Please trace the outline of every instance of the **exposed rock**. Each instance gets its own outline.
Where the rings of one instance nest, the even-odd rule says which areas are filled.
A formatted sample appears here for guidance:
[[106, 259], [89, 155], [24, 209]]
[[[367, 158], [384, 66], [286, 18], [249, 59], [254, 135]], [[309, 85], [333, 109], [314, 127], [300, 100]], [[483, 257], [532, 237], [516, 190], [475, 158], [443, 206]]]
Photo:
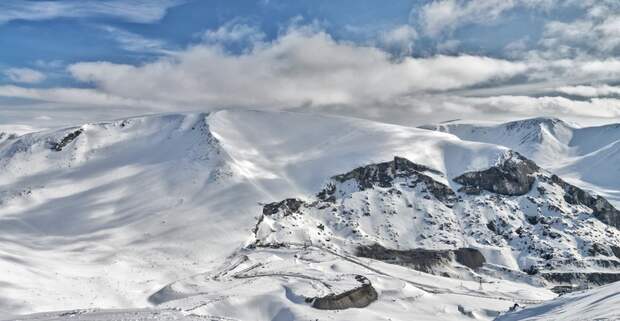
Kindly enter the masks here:
[[575, 205], [584, 205], [592, 209], [594, 216], [601, 221], [611, 226], [618, 228], [620, 228], [620, 212], [604, 198], [598, 195], [594, 196], [587, 192], [579, 188], [564, 181], [556, 175], [552, 175], [551, 180], [552, 182], [561, 186], [565, 192], [564, 199], [569, 203]]
[[541, 272], [540, 275], [549, 281], [554, 283], [561, 284], [593, 285], [602, 285], [615, 282], [620, 281], [620, 273], [589, 272]]
[[469, 172], [455, 178], [454, 181], [464, 186], [461, 191], [470, 194], [476, 194], [480, 189], [499, 194], [513, 196], [526, 194], [530, 191], [535, 180], [534, 174], [541, 169], [533, 162], [515, 152], [509, 152], [508, 156], [497, 165], [483, 171]]
[[610, 247], [614, 255], [618, 258], [620, 258], [620, 247], [618, 246], [612, 246]]
[[[453, 190], [448, 186], [437, 181], [424, 172], [442, 176], [441, 172], [419, 164], [414, 163], [405, 158], [395, 157], [393, 161], [375, 164], [356, 168], [350, 172], [332, 177], [335, 182], [342, 183], [351, 180], [355, 180], [360, 190], [364, 190], [369, 189], [375, 186], [386, 188], [393, 187], [394, 179], [401, 178], [413, 179], [412, 186], [423, 182], [430, 194], [444, 203], [449, 204], [453, 203], [456, 196]], [[318, 197], [323, 200], [331, 199], [336, 190], [332, 183], [318, 194]]]
[[[618, 211], [604, 199], [590, 194], [545, 171], [518, 154], [509, 152], [503, 160], [491, 169], [465, 174], [455, 178], [471, 193], [456, 193], [441, 182], [444, 176], [428, 168], [396, 156], [393, 161], [360, 167], [342, 175], [335, 176], [314, 199], [307, 202], [291, 199], [266, 205], [255, 230], [257, 246], [278, 246], [282, 244], [310, 242], [317, 245], [412, 268], [426, 272], [440, 274], [450, 270], [455, 263], [478, 270], [487, 262], [499, 265], [496, 254], [485, 258], [478, 250], [464, 247], [487, 248], [501, 256], [520, 255], [528, 259], [519, 261], [518, 271], [531, 274], [554, 273], [568, 270], [586, 274], [590, 271], [615, 273], [620, 267], [620, 231], [610, 226], [617, 223]], [[604, 275], [596, 282], [606, 282], [613, 279]], [[564, 277], [584, 277], [575, 274]]]
[[[537, 178], [561, 186], [565, 193], [564, 198], [567, 203], [574, 205], [584, 205], [591, 209], [593, 216], [608, 225], [620, 228], [620, 212], [604, 198], [598, 195], [594, 196], [588, 192], [566, 182], [556, 175], [545, 175], [535, 163], [515, 152], [509, 152], [508, 156], [497, 165], [483, 171], [469, 172], [456, 177], [454, 181], [464, 186], [458, 191], [471, 195], [478, 195], [483, 190], [498, 194], [513, 196], [518, 196], [528, 194]], [[543, 187], [538, 187], [539, 195], [545, 195], [546, 191]], [[530, 223], [535, 225], [538, 221]]]
[[294, 213], [298, 213], [300, 208], [304, 203], [304, 202], [298, 199], [291, 198], [278, 202], [270, 203], [263, 206], [263, 214], [268, 216], [273, 215], [281, 211], [283, 212], [283, 216], [287, 216]]
[[456, 261], [461, 264], [473, 269], [481, 268], [486, 261], [483, 255], [477, 249], [469, 248], [461, 248], [454, 251], [454, 253], [456, 256]]
[[356, 278], [361, 284], [360, 286], [351, 290], [338, 294], [331, 294], [324, 297], [319, 297], [311, 299], [313, 308], [324, 310], [339, 310], [351, 308], [363, 308], [367, 306], [378, 299], [378, 295], [376, 291], [369, 280], [361, 275], [357, 275]]
[[391, 187], [395, 177], [407, 177], [424, 172], [429, 172], [437, 174], [441, 173], [425, 166], [414, 163], [404, 158], [398, 157], [394, 157], [394, 161], [369, 165], [367, 166], [359, 167], [345, 174], [334, 176], [333, 179], [339, 182], [343, 182], [354, 178], [358, 182], [360, 189], [367, 189], [374, 186]]
[[74, 140], [80, 135], [83, 133], [83, 129], [79, 129], [70, 133], [66, 136], [59, 142], [49, 144], [51, 145], [50, 148], [54, 151], [58, 151], [56, 152], [62, 151], [63, 148]]
[[379, 260], [391, 263], [410, 267], [423, 272], [431, 273], [435, 267], [449, 265], [454, 261], [473, 269], [479, 268], [486, 262], [483, 255], [477, 249], [463, 248], [455, 250], [436, 250], [422, 249], [400, 250], [389, 249], [377, 244], [369, 246], [358, 246], [356, 256], [365, 257]]

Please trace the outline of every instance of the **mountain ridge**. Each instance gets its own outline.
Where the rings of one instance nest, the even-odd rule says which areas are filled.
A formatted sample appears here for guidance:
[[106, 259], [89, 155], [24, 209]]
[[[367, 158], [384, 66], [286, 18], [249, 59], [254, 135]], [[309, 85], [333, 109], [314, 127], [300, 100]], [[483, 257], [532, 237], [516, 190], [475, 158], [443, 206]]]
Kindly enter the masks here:
[[[317, 312], [307, 300], [324, 299], [322, 306], [346, 307], [327, 298], [347, 299], [365, 277], [379, 296], [364, 309], [377, 321], [390, 314], [396, 319], [409, 319], [402, 307], [414, 306], [430, 319], [466, 320], [472, 315], [488, 321], [517, 302], [531, 304], [555, 296], [542, 285], [554, 283], [523, 272], [532, 265], [545, 272], [540, 255], [551, 254], [558, 265], [562, 259], [586, 258], [572, 272], [601, 272], [613, 270], [614, 254], [608, 243], [616, 238], [580, 199], [572, 204], [564, 198], [568, 192], [548, 173], [524, 172], [537, 177], [528, 194], [512, 196], [488, 192], [478, 179], [456, 182], [464, 173], [482, 173], [491, 168], [500, 168], [511, 158], [526, 163], [504, 146], [464, 141], [451, 134], [356, 119], [303, 113], [223, 110], [218, 112], [151, 115], [25, 134], [0, 145], [0, 230], [5, 245], [0, 250], [0, 268], [8, 272], [0, 277], [0, 312], [10, 314], [81, 308], [153, 308], [164, 311], [242, 319], [302, 318], [316, 314], [327, 319], [355, 315], [350, 309]], [[388, 254], [406, 261], [412, 255], [429, 255], [418, 250], [448, 251], [433, 254], [441, 264], [431, 264], [425, 273], [380, 260], [380, 247], [366, 251], [366, 258], [359, 257], [358, 246], [381, 244]], [[542, 254], [515, 256], [503, 245], [509, 242], [523, 251], [545, 248]], [[326, 218], [320, 222], [286, 221], [287, 230], [277, 229], [278, 219], [291, 220], [304, 211], [303, 219]], [[373, 201], [369, 216], [362, 215], [365, 194]], [[516, 230], [533, 234], [530, 243], [521, 242]], [[304, 243], [307, 232], [318, 237], [308, 246]], [[567, 243], [553, 245], [553, 232]], [[364, 228], [350, 227], [366, 219]], [[365, 235], [376, 242], [358, 242]], [[480, 291], [478, 277], [488, 286]], [[559, 230], [572, 219], [576, 224]], [[433, 309], [436, 304], [445, 304], [445, 309]], [[231, 309], [240, 304], [248, 309]]]

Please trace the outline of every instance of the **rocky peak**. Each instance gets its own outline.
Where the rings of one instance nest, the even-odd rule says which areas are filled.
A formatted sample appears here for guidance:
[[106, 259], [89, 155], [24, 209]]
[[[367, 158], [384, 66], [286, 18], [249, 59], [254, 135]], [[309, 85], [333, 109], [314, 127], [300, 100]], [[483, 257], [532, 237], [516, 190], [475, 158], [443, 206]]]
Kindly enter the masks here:
[[74, 140], [83, 133], [83, 130], [84, 129], [80, 128], [69, 133], [59, 141], [50, 143], [50, 149], [57, 152], [62, 151], [65, 146], [66, 146]]
[[527, 194], [531, 189], [536, 178], [535, 174], [540, 172], [540, 168], [533, 162], [515, 152], [509, 152], [497, 165], [482, 171], [467, 172], [455, 178], [454, 181], [464, 186], [459, 190], [471, 194], [478, 194], [483, 190], [498, 194], [513, 196], [517, 196]]
[[584, 205], [591, 209], [594, 216], [601, 221], [620, 230], [620, 212], [608, 201], [604, 198], [598, 195], [592, 195], [592, 194], [566, 182], [556, 175], [552, 175], [549, 180], [554, 183], [562, 187], [565, 193], [563, 198], [569, 203], [575, 205]]
[[487, 264], [503, 266], [507, 262], [515, 262], [507, 267], [518, 274], [527, 271], [555, 282], [550, 276], [565, 271], [584, 272], [596, 269], [609, 273], [620, 265], [617, 246], [620, 241], [620, 213], [602, 197], [592, 195], [539, 168], [536, 164], [515, 152], [508, 152], [497, 164], [486, 170], [464, 173], [453, 180], [464, 186], [456, 193], [448, 186], [440, 182], [443, 174], [403, 158], [395, 157], [392, 161], [360, 167], [341, 175], [334, 176], [314, 200], [287, 199], [266, 205], [255, 229], [256, 246], [279, 246], [309, 242], [316, 245], [361, 256], [366, 256], [419, 269], [459, 274], [449, 267], [455, 262], [473, 269], [485, 269]]
[[357, 181], [358, 185], [361, 189], [366, 189], [375, 186], [386, 187], [390, 187], [395, 178], [402, 177], [408, 177], [414, 175], [420, 174], [424, 172], [428, 172], [436, 174], [441, 174], [440, 172], [419, 164], [414, 163], [404, 158], [398, 157], [394, 157], [393, 161], [375, 164], [359, 167], [347, 173], [332, 177], [333, 180], [341, 183], [352, 179]]
[[400, 157], [394, 157], [393, 161], [386, 162], [359, 167], [345, 174], [337, 175], [332, 177], [333, 182], [327, 185], [317, 196], [323, 200], [333, 200], [336, 192], [336, 184], [342, 184], [351, 181], [355, 182], [359, 190], [365, 190], [375, 187], [388, 188], [393, 187], [396, 180], [405, 180], [411, 188], [422, 182], [428, 191], [436, 198], [446, 204], [452, 204], [455, 198], [455, 192], [448, 186], [439, 182], [429, 175], [444, 176], [441, 172], [430, 168], [426, 166], [414, 163], [407, 159]]

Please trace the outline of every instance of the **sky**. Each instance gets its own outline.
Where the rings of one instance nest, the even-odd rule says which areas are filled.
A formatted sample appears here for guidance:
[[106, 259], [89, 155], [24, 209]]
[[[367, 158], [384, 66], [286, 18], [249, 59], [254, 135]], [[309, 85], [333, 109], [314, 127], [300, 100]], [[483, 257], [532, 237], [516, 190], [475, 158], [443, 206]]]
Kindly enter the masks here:
[[407, 125], [418, 125], [455, 119], [496, 120], [549, 116], [586, 123], [614, 123], [620, 116], [620, 0], [315, 0], [309, 1], [267, 0], [1, 0], [0, 5], [0, 129], [9, 125], [21, 128], [50, 128], [151, 113], [209, 111], [228, 108], [282, 110], [339, 114]]

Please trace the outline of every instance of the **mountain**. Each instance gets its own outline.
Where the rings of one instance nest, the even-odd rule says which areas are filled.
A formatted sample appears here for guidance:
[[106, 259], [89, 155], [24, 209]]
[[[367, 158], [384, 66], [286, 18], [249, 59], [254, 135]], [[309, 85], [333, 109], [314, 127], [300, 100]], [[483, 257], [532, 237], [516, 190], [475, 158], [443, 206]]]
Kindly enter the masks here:
[[409, 320], [412, 312], [426, 320], [490, 320], [516, 303], [527, 305], [554, 298], [551, 288], [572, 283], [608, 283], [617, 277], [620, 216], [608, 200], [572, 185], [504, 146], [465, 141], [451, 134], [349, 118], [299, 113], [222, 110], [217, 112], [145, 116], [18, 135], [0, 144], [0, 270], [0, 310], [2, 315], [42, 312], [19, 320], [59, 320], [71, 315], [86, 320], [121, 320], [133, 318], [247, 320], [338, 319]]
[[[247, 241], [262, 210], [258, 202], [271, 202], [285, 197], [310, 195], [331, 176], [362, 164], [373, 163], [401, 155], [448, 172], [457, 172], [489, 165], [493, 157], [505, 153], [504, 149], [488, 145], [465, 143], [450, 135], [353, 119], [290, 113], [223, 111], [211, 114], [177, 114], [140, 117], [26, 134], [4, 143], [0, 148], [0, 227], [3, 242], [0, 266], [3, 271], [0, 310], [13, 313], [44, 311], [93, 306], [113, 308], [149, 306], [147, 297], [171, 281], [215, 268], [228, 256]], [[455, 162], [456, 157], [472, 160]]]
[[[521, 270], [556, 283], [580, 283], [582, 278], [588, 283], [602, 284], [619, 280], [620, 234], [620, 213], [602, 197], [591, 196], [586, 192], [541, 169], [534, 163], [513, 152], [508, 152], [493, 166], [483, 171], [468, 172], [451, 179], [458, 189], [442, 183], [443, 173], [398, 157], [392, 161], [360, 167], [342, 175], [335, 176], [315, 198], [310, 200], [290, 199], [266, 205], [256, 228], [256, 246], [276, 246], [309, 242], [337, 251], [404, 264], [428, 272], [454, 257], [457, 262], [471, 269], [490, 267], [508, 270], [515, 276]], [[441, 271], [448, 276], [452, 272]]]
[[608, 198], [616, 204], [620, 204], [620, 184], [613, 177], [620, 175], [620, 169], [617, 165], [620, 161], [620, 124], [613, 124], [591, 127], [582, 127], [568, 123], [556, 118], [543, 118], [519, 120], [500, 124], [482, 124], [458, 122], [450, 122], [437, 125], [427, 125], [422, 128], [454, 134], [463, 140], [488, 143], [505, 146], [520, 153], [546, 168], [575, 184], [596, 192]]

